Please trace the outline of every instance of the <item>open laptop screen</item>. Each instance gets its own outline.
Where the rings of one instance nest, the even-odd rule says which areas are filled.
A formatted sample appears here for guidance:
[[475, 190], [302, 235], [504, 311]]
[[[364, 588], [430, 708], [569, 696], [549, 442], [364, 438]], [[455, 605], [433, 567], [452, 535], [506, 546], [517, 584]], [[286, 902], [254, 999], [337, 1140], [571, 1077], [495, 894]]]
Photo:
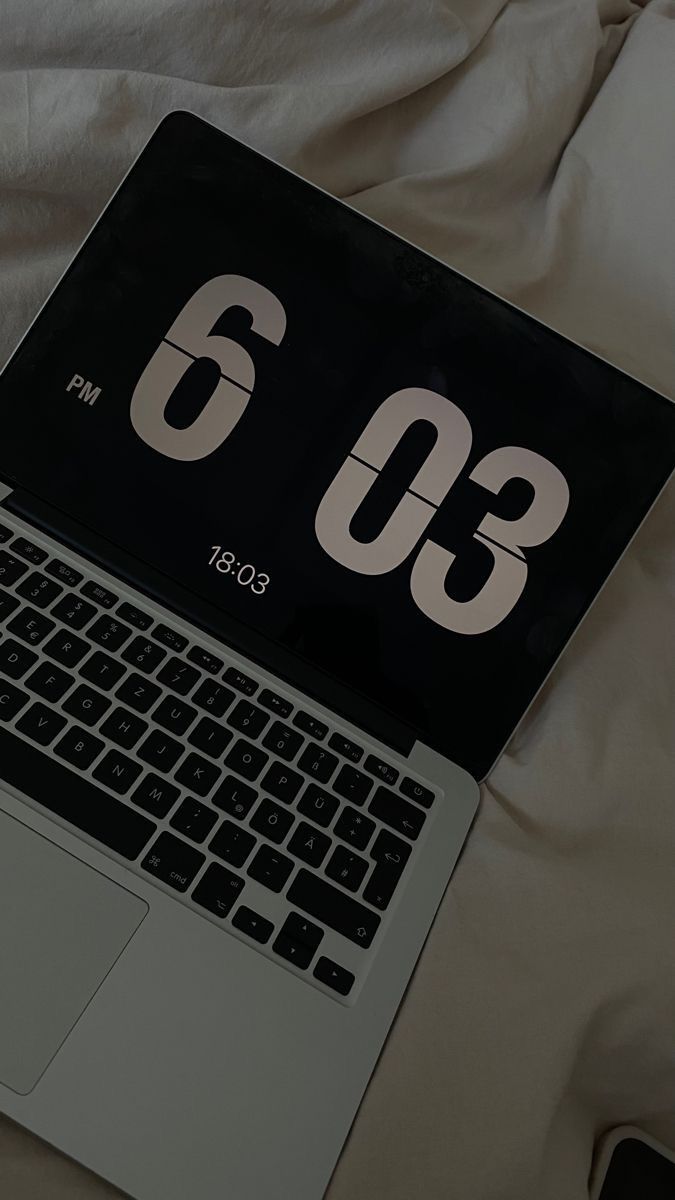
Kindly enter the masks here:
[[0, 472], [218, 606], [220, 610], [360, 693], [409, 725], [417, 736], [480, 777], [489, 768], [675, 465], [675, 413], [673, 405], [299, 179], [188, 114], [175, 114], [162, 123], [17, 352], [0, 382]]

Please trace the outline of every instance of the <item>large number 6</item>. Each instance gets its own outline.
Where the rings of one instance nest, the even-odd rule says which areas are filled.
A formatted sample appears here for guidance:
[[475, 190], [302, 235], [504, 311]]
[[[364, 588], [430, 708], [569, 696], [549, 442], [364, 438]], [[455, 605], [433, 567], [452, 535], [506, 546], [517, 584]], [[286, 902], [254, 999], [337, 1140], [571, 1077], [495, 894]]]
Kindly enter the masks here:
[[[354, 571], [370, 575], [386, 573], [398, 566], [409, 555], [468, 458], [472, 437], [469, 422], [461, 410], [439, 394], [422, 388], [407, 388], [392, 394], [375, 413], [322, 499], [314, 522], [318, 541], [332, 558]], [[350, 525], [357, 511], [406, 430], [417, 420], [430, 422], [437, 430], [437, 439], [431, 452], [420, 468], [380, 534], [370, 542], [359, 542], [350, 534]]]
[[[212, 328], [225, 311], [234, 306], [242, 306], [252, 317], [252, 330], [274, 344], [280, 344], [286, 328], [285, 312], [279, 300], [265, 287], [245, 277], [234, 275], [222, 275], [209, 280], [190, 298], [176, 318], [141, 375], [132, 397], [130, 415], [135, 430], [144, 441], [165, 456], [178, 460], [191, 461], [204, 458], [218, 448], [233, 430], [246, 408], [254, 385], [255, 371], [251, 357], [243, 347], [228, 337], [211, 334]], [[212, 393], [194, 422], [186, 428], [175, 428], [166, 422], [165, 409], [178, 383], [194, 360], [206, 356], [219, 365], [221, 376]]]
[[561, 523], [569, 505], [569, 490], [564, 476], [551, 462], [531, 451], [520, 447], [504, 447], [488, 454], [472, 471], [470, 478], [497, 495], [511, 478], [521, 478], [531, 482], [535, 492], [531, 505], [520, 518], [509, 522], [488, 512], [473, 536], [490, 550], [494, 560], [493, 570], [481, 591], [471, 601], [459, 602], [446, 595], [444, 582], [455, 555], [428, 539], [422, 547], [413, 567], [411, 578], [411, 592], [419, 608], [434, 621], [448, 630], [467, 635], [479, 634], [494, 628], [510, 613], [524, 589], [528, 569], [521, 548], [542, 544], [549, 539]]

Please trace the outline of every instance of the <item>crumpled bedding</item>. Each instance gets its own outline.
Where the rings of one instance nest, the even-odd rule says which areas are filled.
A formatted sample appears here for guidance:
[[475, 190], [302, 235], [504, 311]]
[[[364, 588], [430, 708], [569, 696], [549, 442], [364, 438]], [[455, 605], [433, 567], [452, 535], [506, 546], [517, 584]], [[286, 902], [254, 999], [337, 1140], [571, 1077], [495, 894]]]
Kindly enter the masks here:
[[[5, 359], [140, 147], [165, 111], [188, 107], [291, 167], [670, 396], [675, 380], [675, 121], [675, 2], [618, 0], [389, 0], [49, 0], [0, 0], [0, 362]], [[675, 690], [675, 488], [659, 501], [483, 789], [480, 813], [332, 1182], [329, 1200], [581, 1200], [587, 1196], [594, 1141], [611, 1126], [630, 1121], [675, 1147], [675, 792], [673, 703]], [[3, 1200], [95, 1200], [117, 1192], [0, 1118], [0, 1195]]]

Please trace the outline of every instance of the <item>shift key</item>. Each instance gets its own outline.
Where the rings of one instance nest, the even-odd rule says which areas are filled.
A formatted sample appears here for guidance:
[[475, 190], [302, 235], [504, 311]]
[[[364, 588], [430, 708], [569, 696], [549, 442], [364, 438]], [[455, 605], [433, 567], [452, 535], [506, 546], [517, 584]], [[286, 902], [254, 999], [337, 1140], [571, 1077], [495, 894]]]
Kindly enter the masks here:
[[301, 868], [287, 893], [287, 898], [293, 906], [302, 910], [351, 941], [366, 948], [370, 946], [380, 923], [380, 917], [335, 887]]

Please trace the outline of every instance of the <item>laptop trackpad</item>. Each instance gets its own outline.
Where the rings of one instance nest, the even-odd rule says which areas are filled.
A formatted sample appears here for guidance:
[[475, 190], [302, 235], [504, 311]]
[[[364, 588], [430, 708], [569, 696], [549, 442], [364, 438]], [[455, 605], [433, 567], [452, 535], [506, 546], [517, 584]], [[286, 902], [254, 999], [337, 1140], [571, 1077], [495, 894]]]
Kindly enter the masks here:
[[30, 1092], [149, 910], [145, 902], [0, 810], [0, 1081], [19, 1094]]

